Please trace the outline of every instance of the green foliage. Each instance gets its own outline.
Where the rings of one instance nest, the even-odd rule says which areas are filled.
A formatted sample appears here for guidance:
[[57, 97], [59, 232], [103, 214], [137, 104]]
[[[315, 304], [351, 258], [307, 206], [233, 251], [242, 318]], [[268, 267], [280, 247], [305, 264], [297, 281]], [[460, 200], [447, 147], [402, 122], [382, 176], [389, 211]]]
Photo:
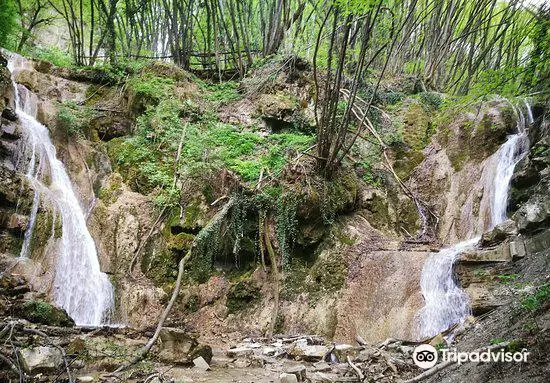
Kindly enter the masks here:
[[14, 1], [12, 0], [0, 0], [0, 47], [11, 49], [15, 46], [15, 34], [18, 30], [17, 25], [17, 14]]
[[197, 81], [199, 85], [202, 89], [207, 91], [204, 96], [204, 99], [208, 101], [217, 102], [223, 104], [227, 103], [231, 101], [237, 100], [242, 97], [238, 92], [239, 83], [234, 81], [229, 81], [211, 84], [200, 80]]
[[525, 296], [521, 302], [521, 306], [525, 311], [535, 312], [542, 308], [546, 304], [550, 301], [550, 283], [545, 283], [537, 288], [537, 290], [535, 293]]
[[170, 78], [157, 76], [151, 73], [146, 72], [132, 78], [127, 82], [127, 86], [137, 95], [135, 96], [145, 99], [154, 103], [158, 103], [162, 100], [170, 98], [173, 94], [173, 88], [175, 81]]
[[59, 129], [68, 137], [84, 138], [88, 124], [94, 113], [92, 110], [86, 107], [77, 105], [73, 102], [66, 102], [61, 104], [58, 112], [56, 126]]
[[69, 53], [56, 46], [47, 46], [43, 47], [36, 47], [28, 53], [33, 57], [50, 62], [54, 65], [60, 67], [72, 67], [74, 64], [73, 60]]

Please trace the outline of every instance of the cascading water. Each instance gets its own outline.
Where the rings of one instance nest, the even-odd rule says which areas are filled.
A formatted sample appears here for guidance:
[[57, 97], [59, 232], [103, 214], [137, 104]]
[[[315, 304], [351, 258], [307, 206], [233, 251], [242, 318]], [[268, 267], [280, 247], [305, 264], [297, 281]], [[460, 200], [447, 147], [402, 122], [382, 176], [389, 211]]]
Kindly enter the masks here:
[[[453, 266], [462, 253], [474, 249], [479, 241], [481, 233], [476, 233], [475, 237], [435, 253], [431, 254], [424, 265], [421, 276], [421, 290], [425, 300], [425, 306], [417, 313], [418, 325], [418, 338], [424, 338], [433, 336], [446, 330], [455, 324], [463, 321], [471, 312], [470, 304], [468, 296], [458, 285], [455, 279]], [[507, 205], [510, 182], [516, 165], [528, 151], [528, 139], [526, 129], [526, 123], [523, 113], [517, 108], [518, 114], [517, 133], [509, 136], [506, 141], [492, 157], [488, 164], [492, 166], [491, 175], [484, 189], [490, 192], [490, 224], [483, 230], [490, 230], [500, 223], [507, 219]], [[529, 105], [526, 101], [529, 123], [533, 123], [531, 110]]]
[[35, 192], [31, 214], [29, 228], [26, 233], [21, 256], [27, 257], [35, 219], [41, 198], [49, 202], [59, 214], [62, 224], [59, 255], [56, 266], [52, 293], [56, 303], [67, 311], [77, 325], [99, 325], [108, 321], [114, 302], [112, 285], [107, 275], [101, 272], [94, 242], [86, 226], [85, 216], [73, 189], [71, 182], [62, 162], [57, 159], [55, 148], [49, 136], [48, 129], [35, 119], [37, 107], [37, 97], [23, 86], [19, 85], [13, 80], [14, 74], [25, 61], [20, 56], [10, 54], [8, 66], [11, 73], [15, 94], [16, 111], [22, 131], [25, 137], [27, 149], [31, 152], [26, 175]]

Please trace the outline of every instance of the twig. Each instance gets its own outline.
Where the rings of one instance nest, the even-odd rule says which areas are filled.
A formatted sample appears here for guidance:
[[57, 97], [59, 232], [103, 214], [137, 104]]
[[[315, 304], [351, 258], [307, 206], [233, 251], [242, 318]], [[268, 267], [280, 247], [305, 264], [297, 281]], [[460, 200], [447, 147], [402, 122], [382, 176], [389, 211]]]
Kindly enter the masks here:
[[351, 360], [350, 356], [348, 354], [347, 359], [347, 361], [350, 366], [355, 372], [355, 373], [360, 381], [362, 382], [364, 379], [365, 378], [362, 372]]

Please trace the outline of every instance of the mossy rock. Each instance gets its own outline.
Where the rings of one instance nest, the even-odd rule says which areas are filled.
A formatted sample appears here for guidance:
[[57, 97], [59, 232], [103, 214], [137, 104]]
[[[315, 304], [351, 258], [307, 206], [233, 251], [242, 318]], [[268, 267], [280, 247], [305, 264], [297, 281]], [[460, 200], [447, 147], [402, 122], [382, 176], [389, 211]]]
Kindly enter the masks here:
[[112, 173], [109, 177], [105, 186], [100, 189], [98, 195], [99, 199], [108, 205], [109, 204], [114, 203], [122, 192], [122, 185], [123, 181], [122, 176], [118, 173]]
[[422, 104], [415, 100], [408, 104], [408, 108], [405, 110], [402, 118], [403, 122], [403, 131], [402, 133], [404, 142], [414, 149], [419, 150], [423, 149], [429, 142], [430, 138], [435, 131], [431, 121], [431, 113]]
[[394, 147], [395, 156], [394, 169], [398, 176], [402, 179], [407, 178], [416, 167], [423, 161], [425, 157], [424, 153], [420, 150], [409, 147], [405, 145], [398, 145]]
[[190, 249], [191, 246], [195, 237], [190, 234], [182, 232], [178, 234], [170, 236], [167, 242], [168, 249], [172, 251], [179, 252], [183, 252]]
[[22, 304], [19, 311], [21, 317], [31, 322], [36, 323], [53, 326], [70, 327], [75, 325], [73, 319], [69, 317], [65, 310], [54, 306], [46, 301], [40, 300], [31, 300]]
[[236, 313], [246, 309], [259, 300], [260, 296], [260, 289], [253, 280], [249, 279], [244, 279], [232, 285], [229, 290], [227, 297], [226, 305], [229, 313]]
[[186, 205], [180, 220], [180, 213], [179, 209], [174, 209], [168, 221], [167, 227], [172, 234], [185, 233], [196, 234], [205, 226], [208, 221], [207, 216], [209, 210], [208, 205], [204, 200], [203, 196], [192, 198]]
[[46, 246], [53, 233], [53, 238], [57, 239], [62, 237], [62, 221], [59, 213], [57, 213], [54, 222], [54, 215], [50, 210], [40, 207], [36, 216], [35, 223], [30, 243], [29, 253], [31, 257], [37, 255]]
[[313, 296], [313, 297], [330, 293], [340, 290], [344, 285], [347, 277], [348, 267], [341, 254], [337, 252], [326, 254], [318, 259], [311, 268], [307, 278], [307, 286], [309, 291]]

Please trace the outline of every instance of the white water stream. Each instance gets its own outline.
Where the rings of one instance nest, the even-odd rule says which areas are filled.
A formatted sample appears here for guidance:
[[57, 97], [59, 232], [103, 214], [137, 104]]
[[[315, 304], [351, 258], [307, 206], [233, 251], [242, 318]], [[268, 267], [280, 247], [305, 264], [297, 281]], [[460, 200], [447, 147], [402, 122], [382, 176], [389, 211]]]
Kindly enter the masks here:
[[[474, 249], [479, 241], [481, 233], [475, 233], [474, 237], [448, 248], [443, 249], [437, 253], [432, 253], [424, 264], [421, 276], [421, 289], [426, 305], [417, 313], [418, 325], [418, 337], [421, 339], [434, 336], [446, 330], [455, 324], [464, 321], [471, 313], [469, 297], [458, 285], [454, 273], [454, 265], [462, 253]], [[492, 230], [495, 226], [507, 219], [507, 206], [510, 182], [516, 165], [525, 155], [529, 148], [524, 115], [518, 106], [517, 110], [518, 114], [517, 133], [509, 136], [505, 142], [487, 163], [490, 168], [490, 175], [484, 188], [490, 195], [489, 212], [480, 211], [480, 214], [489, 214], [490, 222], [484, 231]], [[533, 119], [530, 106], [527, 102], [525, 103], [528, 113], [528, 124], [532, 123]]]
[[56, 156], [56, 152], [47, 128], [36, 120], [37, 105], [37, 97], [22, 85], [16, 84], [13, 78], [15, 73], [27, 62], [19, 56], [10, 53], [8, 68], [12, 74], [12, 80], [15, 92], [16, 111], [30, 157], [26, 170], [27, 177], [35, 192], [29, 223], [29, 228], [25, 234], [24, 244], [21, 253], [21, 257], [27, 257], [37, 213], [41, 199], [49, 202], [58, 213], [62, 223], [62, 230], [52, 292], [55, 302], [61, 307], [65, 309], [78, 325], [99, 325], [108, 322], [114, 301], [112, 285], [107, 275], [101, 271], [94, 242], [86, 226], [86, 219], [63, 163]]

